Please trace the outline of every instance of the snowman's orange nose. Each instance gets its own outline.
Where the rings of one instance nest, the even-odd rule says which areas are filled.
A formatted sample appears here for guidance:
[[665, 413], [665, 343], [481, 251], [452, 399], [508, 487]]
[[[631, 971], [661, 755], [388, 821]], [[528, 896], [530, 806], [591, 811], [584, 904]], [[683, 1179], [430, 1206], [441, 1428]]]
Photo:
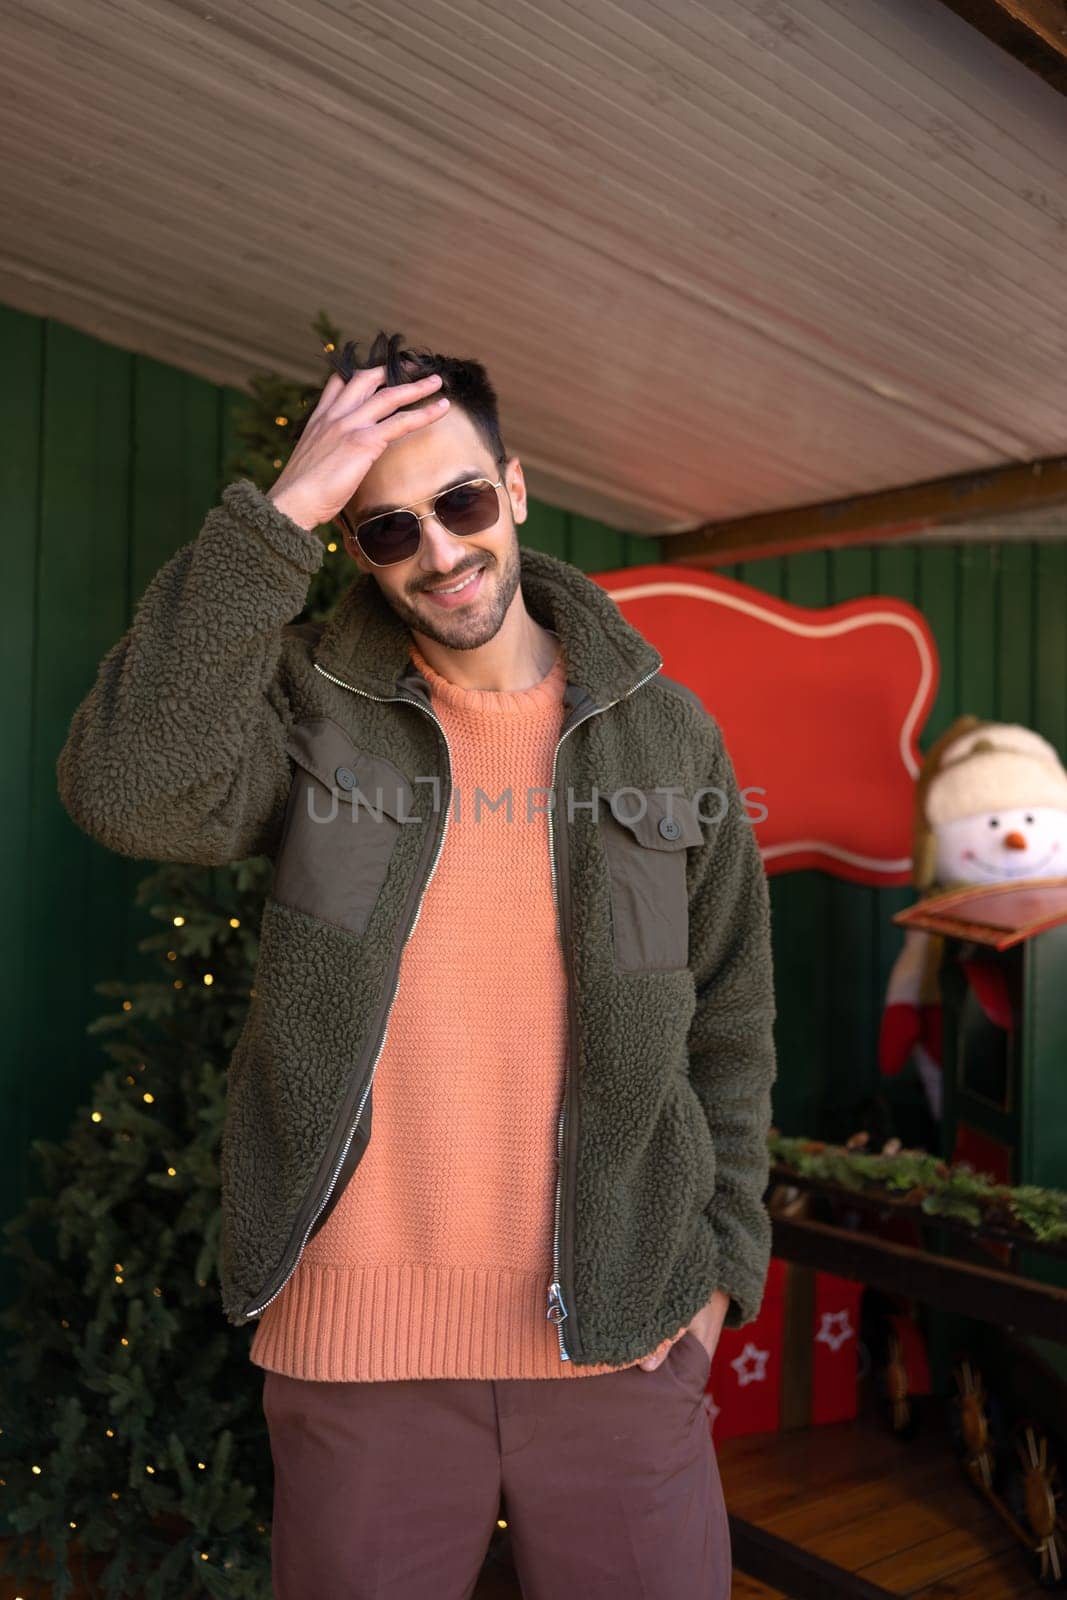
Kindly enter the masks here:
[[1005, 847], [1015, 849], [1025, 849], [1028, 844], [1024, 835], [1018, 831], [1013, 830], [1004, 836], [1003, 843]]

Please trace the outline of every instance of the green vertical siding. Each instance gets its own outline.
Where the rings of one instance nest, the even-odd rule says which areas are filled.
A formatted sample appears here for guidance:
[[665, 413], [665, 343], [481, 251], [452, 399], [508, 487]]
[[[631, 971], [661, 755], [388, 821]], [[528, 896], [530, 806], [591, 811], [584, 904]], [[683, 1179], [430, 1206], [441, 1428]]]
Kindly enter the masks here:
[[[133, 888], [146, 866], [111, 854], [80, 833], [57, 801], [53, 768], [74, 710], [90, 685], [100, 659], [125, 629], [147, 581], [175, 549], [192, 538], [220, 493], [236, 394], [45, 320], [0, 308], [9, 379], [0, 395], [5, 448], [0, 457], [8, 603], [2, 638], [5, 754], [2, 772], [8, 913], [2, 927], [4, 973], [0, 1086], [6, 1158], [0, 1166], [0, 1220], [14, 1213], [25, 1195], [30, 1137], [61, 1135], [106, 1059], [83, 1029], [104, 1008], [94, 983], [147, 970], [135, 944], [157, 926], [133, 908]], [[941, 657], [941, 684], [924, 745], [962, 711], [1029, 723], [1064, 751], [1067, 739], [1067, 543], [906, 546], [819, 552], [736, 565], [728, 575], [801, 605], [815, 607], [869, 593], [897, 594], [921, 607], [935, 631]], [[872, 890], [807, 871], [772, 879], [780, 1068], [774, 1113], [782, 1129], [836, 1136], [853, 1130], [877, 1084], [875, 1049], [884, 984], [899, 941], [888, 915], [911, 899], [909, 890]], [[520, 539], [595, 572], [656, 560], [658, 543], [532, 501]], [[895, 1084], [891, 1097], [905, 1114], [918, 1091]]]
[[37, 582], [38, 485], [40, 473], [39, 424], [42, 406], [39, 354], [39, 325], [34, 319], [4, 315], [0, 327], [9, 380], [0, 386], [0, 427], [5, 448], [0, 449], [0, 497], [4, 518], [4, 576], [8, 599], [0, 641], [0, 690], [5, 756], [0, 768], [0, 796], [3, 820], [0, 836], [7, 911], [0, 924], [0, 1040], [0, 1124], [5, 1132], [4, 1160], [0, 1162], [0, 1219], [11, 1215], [22, 1192], [23, 1150], [27, 1131], [25, 1037], [37, 1020], [40, 1005], [27, 938], [32, 889], [30, 870], [31, 806], [30, 783], [34, 749], [34, 646]]
[[[818, 552], [744, 563], [723, 569], [727, 575], [800, 605], [828, 605], [867, 594], [887, 594], [907, 600], [923, 612], [936, 637], [940, 666], [939, 690], [919, 743], [925, 749], [962, 713], [1029, 725], [1067, 753], [1067, 538], [1063, 541], [907, 544]], [[838, 1139], [869, 1123], [872, 1098], [881, 1091], [902, 1134], [925, 1131], [921, 1092], [913, 1074], [883, 1084], [875, 1062], [884, 987], [902, 940], [890, 917], [915, 899], [910, 888], [875, 889], [836, 880], [814, 871], [772, 878], [780, 1079], [775, 1098], [775, 1117], [782, 1129]]]
[[[5, 826], [2, 839], [9, 902], [0, 933], [3, 944], [0, 1093], [5, 1159], [0, 1165], [0, 1223], [20, 1208], [31, 1173], [30, 1139], [61, 1136], [108, 1059], [84, 1027], [108, 1005], [92, 988], [100, 980], [148, 975], [153, 969], [136, 944], [159, 926], [133, 906], [134, 888], [149, 866], [113, 854], [79, 832], [55, 795], [55, 762], [74, 710], [92, 683], [99, 661], [124, 631], [148, 582], [165, 560], [194, 535], [221, 492], [237, 393], [93, 339], [61, 324], [0, 307], [0, 333], [9, 377], [1, 393], [4, 449], [0, 456], [0, 496], [5, 528], [7, 616], [0, 640], [6, 738], [2, 774]], [[532, 500], [521, 541], [559, 554], [586, 570], [605, 570], [656, 559], [659, 542], [621, 533]]]

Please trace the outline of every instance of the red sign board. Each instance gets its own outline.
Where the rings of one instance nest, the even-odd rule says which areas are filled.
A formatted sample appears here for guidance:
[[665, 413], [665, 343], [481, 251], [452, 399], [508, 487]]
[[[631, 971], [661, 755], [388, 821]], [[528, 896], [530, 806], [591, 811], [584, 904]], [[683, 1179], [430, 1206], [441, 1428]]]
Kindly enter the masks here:
[[797, 606], [715, 573], [655, 563], [594, 575], [628, 620], [664, 656], [664, 673], [693, 689], [722, 729], [768, 873], [814, 868], [867, 885], [903, 885], [911, 882], [911, 836], [915, 780], [922, 760], [918, 740], [938, 687], [938, 659], [933, 635], [922, 613], [901, 599], [874, 595], [815, 610]]

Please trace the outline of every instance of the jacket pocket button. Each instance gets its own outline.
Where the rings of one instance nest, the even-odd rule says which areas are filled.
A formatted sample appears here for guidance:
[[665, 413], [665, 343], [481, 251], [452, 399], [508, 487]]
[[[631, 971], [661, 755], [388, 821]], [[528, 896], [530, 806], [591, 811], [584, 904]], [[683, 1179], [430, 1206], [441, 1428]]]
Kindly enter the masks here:
[[661, 836], [669, 840], [677, 839], [681, 833], [681, 825], [677, 819], [670, 817], [662, 817], [658, 824], [658, 830]]
[[347, 767], [341, 766], [336, 769], [335, 778], [338, 785], [345, 790], [352, 790], [356, 785], [356, 778], [354, 773]]

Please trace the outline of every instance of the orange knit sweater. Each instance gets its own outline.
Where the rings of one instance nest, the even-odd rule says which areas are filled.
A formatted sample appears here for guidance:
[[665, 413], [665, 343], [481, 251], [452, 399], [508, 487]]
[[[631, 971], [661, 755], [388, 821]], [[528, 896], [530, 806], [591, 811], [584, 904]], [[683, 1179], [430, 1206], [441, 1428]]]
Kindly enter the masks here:
[[[546, 804], [566, 680], [563, 648], [539, 684], [513, 693], [463, 688], [440, 676], [413, 644], [412, 657], [430, 684], [433, 708], [448, 737], [455, 785], [443, 848], [401, 961], [399, 983], [373, 1082], [371, 1140], [356, 1171], [324, 1224], [309, 1241], [293, 1276], [260, 1318], [250, 1352], [255, 1364], [297, 1377], [321, 1380], [376, 1380], [427, 1377], [481, 1378], [586, 1376], [618, 1369], [560, 1360], [557, 1328], [546, 1317], [555, 1213], [557, 1119], [563, 1090], [567, 1042], [567, 978], [558, 936], [545, 812], [530, 808]], [[489, 806], [510, 790], [511, 810]]]

